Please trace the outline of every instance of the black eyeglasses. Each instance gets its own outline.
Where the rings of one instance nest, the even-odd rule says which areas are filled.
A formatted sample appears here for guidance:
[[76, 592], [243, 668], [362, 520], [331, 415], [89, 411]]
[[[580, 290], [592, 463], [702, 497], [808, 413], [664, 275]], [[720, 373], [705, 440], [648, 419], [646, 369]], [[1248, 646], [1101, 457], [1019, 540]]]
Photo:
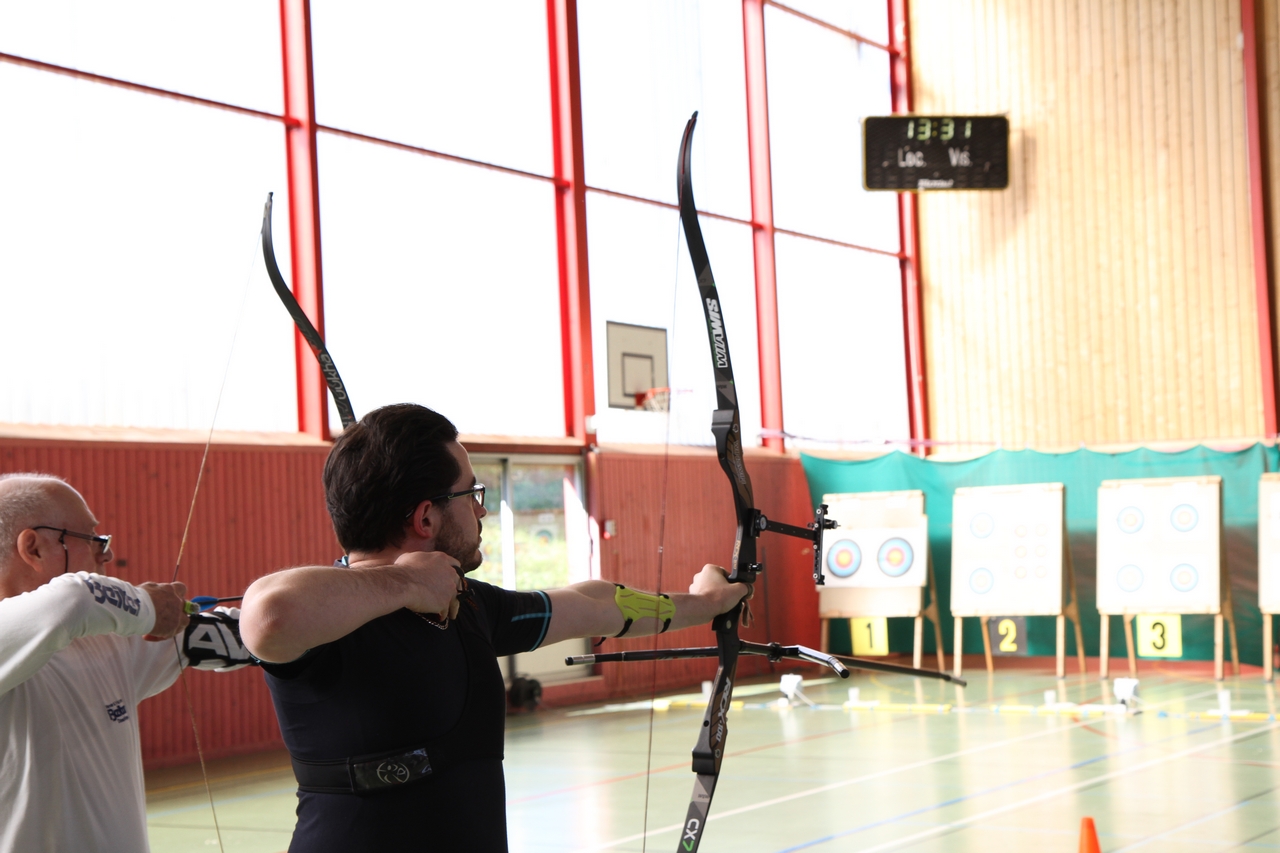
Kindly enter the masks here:
[[437, 496], [427, 499], [433, 502], [447, 501], [458, 498], [464, 497], [469, 495], [473, 496], [476, 503], [483, 506], [485, 497], [486, 487], [482, 484], [477, 484], [472, 487], [465, 490]]
[[31, 528], [37, 530], [50, 530], [60, 532], [58, 543], [64, 548], [64, 575], [69, 569], [69, 552], [66, 546], [65, 540], [67, 536], [85, 540], [100, 547], [99, 555], [104, 555], [109, 551], [112, 535], [99, 535], [79, 533], [67, 529], [48, 526], [38, 526]]
[[37, 526], [31, 529], [41, 530], [41, 529], [57, 531], [60, 532], [59, 543], [65, 548], [65, 537], [69, 536], [94, 543], [99, 546], [99, 554], [105, 554], [109, 550], [111, 541], [113, 537], [110, 535], [98, 535], [79, 533], [62, 528], [58, 528], [49, 526]]

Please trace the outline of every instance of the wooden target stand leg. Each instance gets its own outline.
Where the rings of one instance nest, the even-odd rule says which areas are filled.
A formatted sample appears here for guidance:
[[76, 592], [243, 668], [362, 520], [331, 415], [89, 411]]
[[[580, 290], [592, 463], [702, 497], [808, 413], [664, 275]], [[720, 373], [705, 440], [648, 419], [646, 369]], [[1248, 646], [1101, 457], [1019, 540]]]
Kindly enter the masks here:
[[1056, 677], [1062, 680], [1065, 676], [1065, 625], [1066, 617], [1060, 613], [1055, 619], [1056, 661]]
[[1233, 673], [1237, 678], [1240, 674], [1239, 653], [1234, 614], [1233, 599], [1225, 553], [1225, 540], [1220, 535], [1220, 587], [1222, 599], [1220, 612], [1214, 617], [1214, 668], [1215, 680], [1222, 681], [1224, 677], [1224, 652], [1223, 621], [1226, 621], [1230, 636], [1233, 668]]
[[1087, 671], [1083, 634], [1079, 610], [1076, 580], [1066, 527], [1064, 519], [1062, 536], [1063, 548], [1063, 559], [1066, 571], [1069, 598], [1062, 614], [1058, 616], [1057, 637], [1058, 649], [1057, 678], [1065, 678], [1065, 631], [1064, 616], [1073, 622], [1077, 651], [1077, 656], [1080, 674], [1084, 675]]
[[989, 617], [983, 615], [980, 619], [986, 667], [989, 674], [993, 674], [994, 670], [993, 659], [990, 640], [989, 629]]
[[1263, 623], [1263, 667], [1264, 681], [1271, 682], [1273, 678], [1274, 659], [1273, 642], [1273, 613], [1262, 613]]
[[1129, 665], [1130, 676], [1136, 678], [1138, 674], [1137, 663], [1133, 631], [1133, 615], [1127, 613], [1123, 615], [1123, 623], [1127, 654]]
[[1109, 668], [1110, 614], [1100, 613], [1100, 644], [1099, 648], [1100, 658], [1100, 679], [1104, 680], [1109, 677]]
[[954, 665], [953, 672], [956, 677], [961, 677], [963, 673], [962, 653], [963, 649], [963, 618], [958, 616], [953, 616], [953, 659]]
[[936, 654], [939, 673], [946, 670], [944, 642], [938, 603], [939, 597], [931, 555], [930, 553], [927, 564], [927, 582], [929, 593], [929, 603], [915, 619], [914, 666], [919, 669], [922, 665], [923, 618], [928, 618], [934, 629], [936, 648]]

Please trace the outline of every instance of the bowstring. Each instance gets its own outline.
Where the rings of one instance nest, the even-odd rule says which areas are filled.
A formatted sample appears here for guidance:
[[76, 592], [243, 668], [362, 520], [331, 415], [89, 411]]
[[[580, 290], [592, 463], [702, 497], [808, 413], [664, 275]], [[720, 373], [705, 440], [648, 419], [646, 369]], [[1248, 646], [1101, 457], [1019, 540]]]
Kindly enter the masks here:
[[[255, 253], [251, 252], [249, 265], [246, 270], [244, 287], [236, 317], [208, 432], [202, 453], [199, 467], [170, 583], [176, 582], [189, 537], [199, 493], [202, 485], [220, 408], [233, 362], [240, 328], [242, 324], [249, 294]], [[193, 731], [193, 736], [219, 849], [225, 851], [198, 727], [190, 685], [187, 679], [187, 667], [183, 666], [181, 644], [176, 634], [173, 641], [188, 712]], [[254, 246], [255, 251], [260, 237], [255, 235]]]
[[[655, 594], [661, 594], [665, 552], [665, 526], [667, 507], [672, 419], [674, 400], [673, 385], [668, 367], [667, 386], [667, 398], [658, 545], [657, 576]], [[652, 758], [656, 711], [655, 707], [659, 662], [655, 660], [652, 666], [651, 696], [649, 706], [648, 737], [641, 841], [643, 853], [647, 850], [647, 824], [651, 787]], [[682, 224], [677, 209], [674, 279], [671, 313], [671, 341], [675, 341], [678, 307], [681, 231]], [[655, 632], [653, 646], [655, 652], [659, 649], [661, 633]]]

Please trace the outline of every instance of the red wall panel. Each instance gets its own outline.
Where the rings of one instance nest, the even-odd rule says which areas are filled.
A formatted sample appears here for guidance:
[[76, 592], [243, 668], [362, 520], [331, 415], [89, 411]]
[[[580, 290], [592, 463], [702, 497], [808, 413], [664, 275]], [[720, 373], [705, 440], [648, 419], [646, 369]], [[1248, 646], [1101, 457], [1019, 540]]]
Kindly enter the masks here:
[[[329, 563], [340, 553], [324, 505], [320, 474], [328, 447], [308, 446], [214, 445], [211, 450], [179, 576], [193, 595], [227, 596], [241, 593], [255, 578], [282, 567], [307, 563]], [[48, 441], [0, 439], [0, 472], [31, 471], [60, 475], [80, 491], [100, 520], [100, 531], [112, 534], [117, 561], [108, 571], [130, 582], [168, 581], [172, 575], [204, 447], [193, 444]], [[206, 757], [263, 749], [281, 744], [274, 713], [261, 673], [247, 669], [225, 674], [192, 671], [186, 676]], [[194, 735], [181, 684], [143, 703], [140, 712], [143, 759], [149, 767], [195, 760]]]
[[[596, 460], [595, 502], [601, 518], [615, 521], [615, 536], [602, 542], [601, 569], [603, 578], [646, 590], [683, 591], [705, 562], [727, 565], [731, 558], [736, 529], [730, 485], [712, 452], [669, 456], [604, 452]], [[752, 603], [756, 624], [740, 633], [747, 640], [818, 646], [820, 630], [812, 574], [812, 551], [802, 540], [766, 533], [760, 541], [760, 555], [766, 567]], [[813, 519], [804, 473], [797, 459], [754, 453], [746, 458], [757, 504], [768, 517], [800, 525]], [[715, 675], [715, 660], [609, 664], [600, 666], [611, 696], [636, 695], [694, 685]], [[602, 651], [715, 645], [714, 634], [708, 625], [654, 637], [606, 641]], [[792, 664], [771, 665], [762, 658], [743, 658], [738, 669], [743, 676], [795, 669]], [[659, 576], [659, 546], [663, 557]]]
[[[260, 575], [291, 565], [329, 563], [340, 554], [324, 505], [320, 476], [328, 445], [213, 445], [179, 576], [193, 595], [237, 595]], [[617, 535], [601, 544], [603, 577], [643, 589], [683, 590], [705, 562], [728, 563], [736, 528], [729, 485], [711, 452], [663, 455], [602, 452], [590, 459], [593, 512], [616, 523]], [[204, 447], [193, 444], [0, 438], [0, 472], [35, 471], [63, 476], [86, 497], [122, 562], [108, 570], [130, 582], [171, 578]], [[272, 705], [260, 673], [249, 669], [227, 674], [192, 671], [186, 676], [206, 758], [281, 745]], [[752, 640], [818, 645], [819, 631], [809, 549], [800, 541], [765, 533], [759, 550], [767, 567], [753, 603], [757, 623], [743, 635]], [[151, 767], [195, 761], [195, 744], [182, 683], [141, 705], [140, 716], [144, 763]], [[803, 470], [795, 459], [753, 454], [747, 458], [758, 504], [770, 517], [797, 524], [809, 520], [811, 511]], [[617, 664], [600, 667], [610, 696], [638, 696], [697, 684], [714, 673], [715, 660]], [[652, 638], [606, 641], [606, 650], [715, 644], [710, 628], [696, 628]], [[774, 667], [757, 658], [742, 661], [743, 675], [771, 672]], [[659, 577], [659, 544], [666, 558]]]

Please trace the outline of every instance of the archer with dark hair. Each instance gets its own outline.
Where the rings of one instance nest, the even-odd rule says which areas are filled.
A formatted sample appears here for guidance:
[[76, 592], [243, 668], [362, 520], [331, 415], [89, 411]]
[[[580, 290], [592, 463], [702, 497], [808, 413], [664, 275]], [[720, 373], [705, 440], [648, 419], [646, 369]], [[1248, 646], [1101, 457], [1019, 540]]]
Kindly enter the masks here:
[[695, 575], [688, 594], [653, 595], [597, 579], [550, 591], [515, 592], [465, 578], [480, 565], [484, 492], [453, 424], [444, 416], [418, 405], [404, 404], [375, 409], [336, 440], [324, 470], [325, 499], [345, 556], [337, 565], [290, 568], [257, 580], [244, 595], [241, 624], [243, 641], [262, 663], [299, 786], [298, 819], [290, 849], [294, 853], [377, 850], [506, 851], [505, 790], [502, 770], [505, 694], [498, 658], [576, 637], [642, 635], [704, 624], [734, 607], [749, 591], [749, 584], [728, 584], [723, 568], [708, 565]]

